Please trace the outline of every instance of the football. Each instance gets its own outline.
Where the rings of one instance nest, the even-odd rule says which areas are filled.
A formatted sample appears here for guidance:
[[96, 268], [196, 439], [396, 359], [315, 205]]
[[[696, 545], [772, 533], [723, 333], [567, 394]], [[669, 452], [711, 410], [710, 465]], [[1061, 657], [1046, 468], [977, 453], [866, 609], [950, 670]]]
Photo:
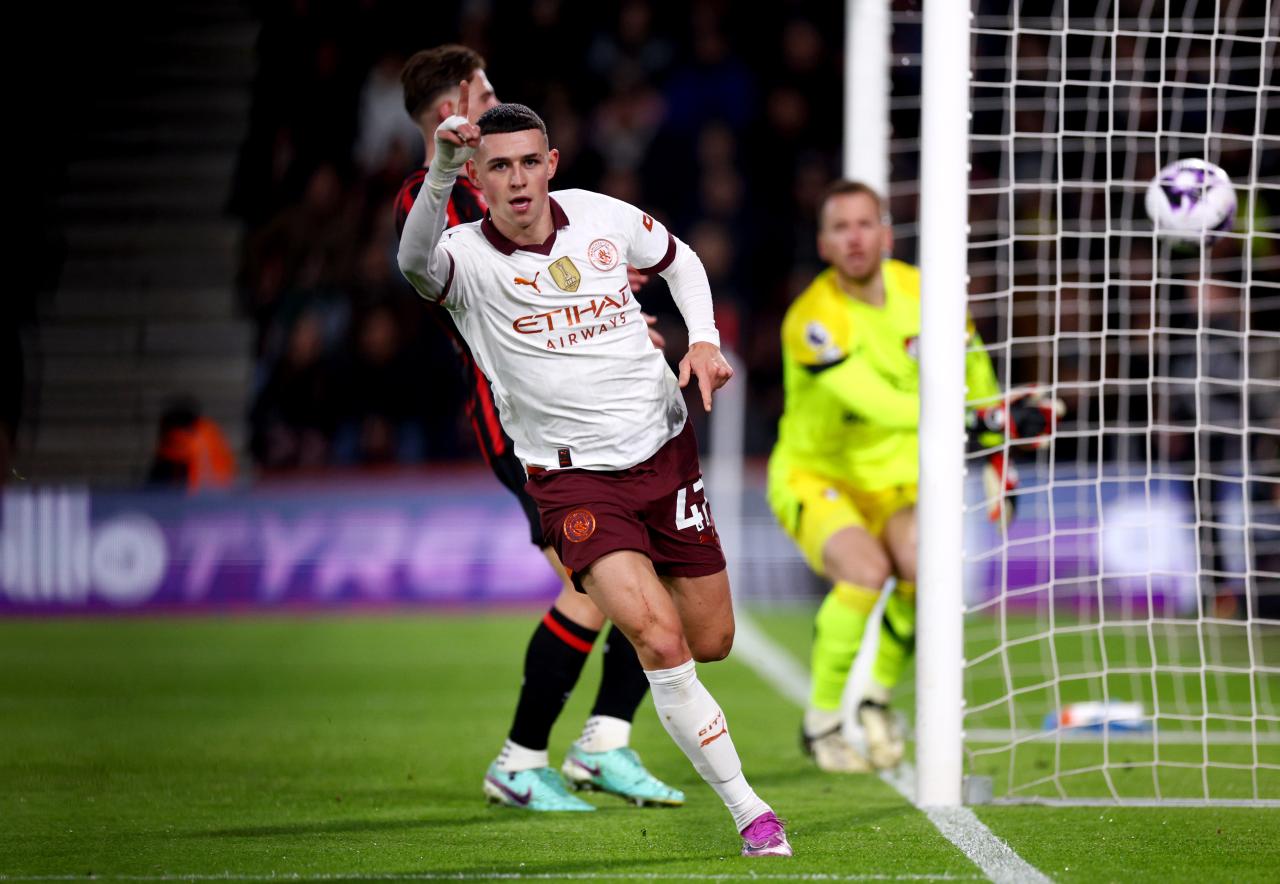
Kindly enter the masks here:
[[1145, 200], [1146, 211], [1159, 235], [1183, 242], [1214, 242], [1221, 233], [1231, 230], [1235, 221], [1236, 197], [1232, 181], [1221, 167], [1201, 159], [1181, 159], [1164, 167], [1147, 188]]

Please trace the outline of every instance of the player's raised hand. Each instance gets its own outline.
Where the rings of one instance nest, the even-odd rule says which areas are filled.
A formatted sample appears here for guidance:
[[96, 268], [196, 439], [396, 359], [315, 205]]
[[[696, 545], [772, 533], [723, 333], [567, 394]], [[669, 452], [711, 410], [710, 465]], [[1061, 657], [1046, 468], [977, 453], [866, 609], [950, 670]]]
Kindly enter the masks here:
[[733, 375], [733, 370], [718, 347], [708, 342], [694, 342], [679, 365], [679, 385], [682, 389], [687, 386], [691, 376], [697, 378], [705, 410], [710, 413], [712, 406], [712, 392], [723, 386]]
[[469, 84], [465, 81], [460, 83], [459, 98], [455, 114], [442, 121], [435, 132], [436, 144], [436, 154], [435, 165], [443, 166], [442, 171], [454, 171], [461, 168], [474, 153], [480, 142], [480, 131], [478, 126], [469, 120]]

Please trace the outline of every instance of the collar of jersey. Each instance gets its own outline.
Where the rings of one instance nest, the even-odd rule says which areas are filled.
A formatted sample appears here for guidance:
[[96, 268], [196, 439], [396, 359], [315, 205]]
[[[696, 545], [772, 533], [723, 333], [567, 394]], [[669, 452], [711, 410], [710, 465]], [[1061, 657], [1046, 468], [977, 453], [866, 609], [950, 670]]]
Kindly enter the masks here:
[[839, 284], [835, 268], [829, 267], [820, 273], [818, 278], [825, 282], [827, 290], [827, 296], [843, 304], [851, 304], [863, 309], [876, 310], [883, 310], [888, 307], [890, 298], [896, 298], [900, 295], [910, 293], [912, 289], [906, 277], [910, 267], [903, 262], [890, 258], [882, 261], [881, 270], [885, 293], [885, 304], [879, 307], [873, 306], [846, 294]]
[[487, 209], [481, 224], [481, 231], [492, 246], [503, 254], [509, 256], [519, 249], [544, 255], [549, 255], [554, 245], [558, 230], [568, 226], [570, 222], [567, 215], [555, 199], [549, 197], [550, 207], [553, 223], [553, 230], [547, 239], [539, 245], [519, 245], [500, 232], [492, 221], [491, 214]]

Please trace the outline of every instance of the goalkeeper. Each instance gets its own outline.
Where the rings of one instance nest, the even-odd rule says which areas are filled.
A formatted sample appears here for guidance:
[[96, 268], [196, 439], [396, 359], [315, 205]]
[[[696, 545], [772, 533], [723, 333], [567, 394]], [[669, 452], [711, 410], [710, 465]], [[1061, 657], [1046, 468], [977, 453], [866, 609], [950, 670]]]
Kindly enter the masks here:
[[[823, 771], [858, 772], [897, 765], [904, 742], [888, 713], [888, 702], [914, 648], [919, 377], [916, 346], [920, 328], [921, 293], [918, 269], [887, 257], [893, 240], [879, 196], [865, 184], [840, 180], [829, 189], [820, 207], [818, 251], [828, 266], [788, 309], [782, 328], [785, 400], [778, 441], [769, 460], [768, 497], [771, 509], [816, 572], [835, 582], [817, 613], [811, 663], [812, 691], [803, 726], [803, 744]], [[841, 694], [881, 588], [891, 576], [897, 579], [884, 614], [869, 687], [856, 714], [868, 740], [866, 757], [841, 736]], [[1004, 411], [990, 358], [972, 345], [965, 360], [969, 401], [992, 406], [976, 411], [987, 445], [1004, 439]], [[1007, 519], [1003, 492], [1013, 487], [1014, 477], [997, 454], [987, 466], [991, 518]], [[1044, 433], [1040, 406], [1018, 406], [1011, 412], [1029, 436]]]

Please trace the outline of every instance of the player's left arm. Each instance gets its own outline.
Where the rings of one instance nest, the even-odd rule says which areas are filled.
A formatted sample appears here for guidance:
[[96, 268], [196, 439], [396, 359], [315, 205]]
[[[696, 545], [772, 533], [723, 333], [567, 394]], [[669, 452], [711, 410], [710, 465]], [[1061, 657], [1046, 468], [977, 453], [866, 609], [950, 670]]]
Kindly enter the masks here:
[[[1003, 433], [996, 433], [979, 426], [987, 409], [998, 409], [1003, 402], [992, 362], [971, 320], [969, 326], [969, 344], [966, 356], [966, 398], [972, 407], [967, 414], [972, 445], [983, 448], [997, 448], [1003, 440]], [[1019, 484], [1018, 472], [1005, 450], [996, 450], [989, 455], [982, 469], [982, 476], [988, 519], [1006, 527], [1013, 518], [1017, 501], [1013, 494]]]
[[1019, 487], [1020, 479], [1009, 452], [1001, 446], [1005, 439], [1029, 439], [1035, 448], [1046, 443], [1065, 407], [1061, 401], [1034, 390], [1020, 390], [1002, 394], [989, 356], [976, 329], [969, 321], [970, 343], [966, 358], [967, 399], [974, 407], [967, 413], [972, 444], [980, 448], [999, 448], [990, 454], [983, 470], [983, 479], [988, 505], [988, 519], [1007, 526], [1014, 514], [1016, 498], [1011, 494]]
[[1058, 421], [1065, 413], [1065, 406], [1061, 401], [1033, 387], [1015, 389], [1002, 393], [989, 356], [971, 320], [969, 326], [969, 346], [966, 356], [966, 379], [969, 408], [967, 415], [972, 444], [980, 449], [999, 446], [1006, 439], [1028, 441], [1033, 448], [1046, 444]]
[[733, 370], [721, 352], [719, 335], [715, 325], [710, 285], [704, 266], [694, 251], [677, 238], [673, 237], [674, 259], [660, 274], [667, 283], [688, 330], [689, 350], [679, 364], [679, 386], [684, 389], [692, 376], [697, 379], [705, 410], [711, 412], [713, 391], [719, 389], [733, 377]]
[[401, 236], [397, 258], [400, 269], [405, 277], [424, 298], [438, 302], [447, 295], [453, 278], [454, 257], [439, 244], [447, 223], [447, 207], [458, 173], [474, 153], [480, 139], [480, 129], [467, 118], [468, 98], [468, 85], [465, 81], [460, 84], [458, 113], [441, 122], [435, 132], [436, 156], [422, 183], [418, 197], [409, 213]]
[[[966, 386], [966, 398], [973, 416], [984, 409], [995, 407], [1000, 403], [1001, 397], [999, 385], [991, 359], [973, 322], [968, 320], [968, 337], [965, 366]], [[991, 447], [1000, 443], [1001, 438], [989, 437], [972, 440], [983, 447]]]

